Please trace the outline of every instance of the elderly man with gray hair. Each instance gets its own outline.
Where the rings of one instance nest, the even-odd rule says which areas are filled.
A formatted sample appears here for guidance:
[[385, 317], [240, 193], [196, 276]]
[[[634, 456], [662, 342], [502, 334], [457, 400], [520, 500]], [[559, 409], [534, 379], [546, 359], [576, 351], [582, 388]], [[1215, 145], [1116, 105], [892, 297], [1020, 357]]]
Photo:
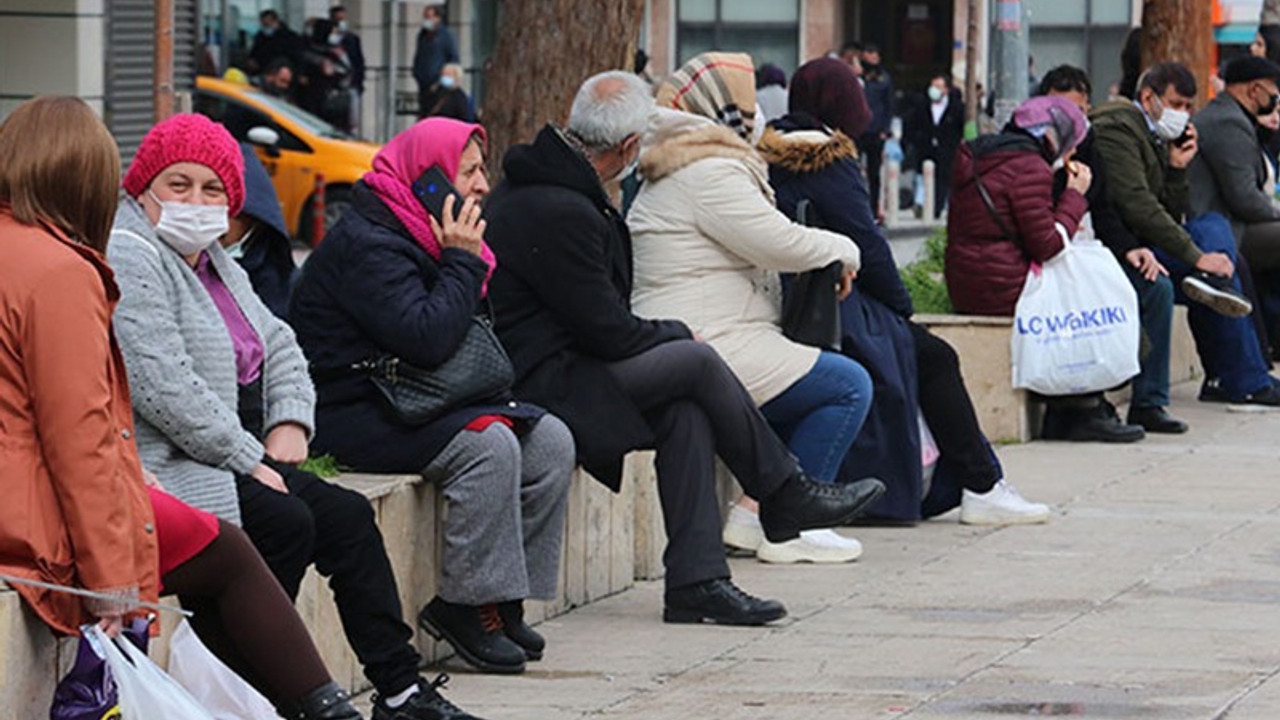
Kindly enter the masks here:
[[623, 454], [634, 449], [655, 448], [658, 486], [667, 535], [665, 622], [760, 625], [786, 616], [782, 603], [753, 597], [732, 584], [721, 540], [714, 463], [718, 454], [749, 494], [761, 502], [760, 519], [768, 539], [777, 543], [797, 537], [800, 530], [835, 526], [852, 520], [883, 492], [883, 483], [868, 480], [841, 486], [819, 485], [808, 478], [759, 412], [746, 390], [719, 356], [677, 320], [643, 320], [631, 312], [632, 259], [630, 234], [607, 189], [632, 172], [654, 102], [645, 83], [631, 73], [607, 72], [588, 78], [575, 97], [567, 129], [547, 125], [531, 144], [514, 146], [504, 159], [505, 179], [489, 198], [487, 240], [499, 259], [490, 287], [500, 337], [517, 371], [516, 393], [562, 417], [574, 434], [582, 464], [615, 492], [620, 486]]

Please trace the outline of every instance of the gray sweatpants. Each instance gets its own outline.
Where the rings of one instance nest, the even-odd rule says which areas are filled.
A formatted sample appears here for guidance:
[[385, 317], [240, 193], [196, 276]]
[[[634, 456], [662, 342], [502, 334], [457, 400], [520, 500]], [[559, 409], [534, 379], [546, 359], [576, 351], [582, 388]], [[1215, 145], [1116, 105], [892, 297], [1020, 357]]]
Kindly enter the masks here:
[[546, 413], [523, 438], [497, 422], [481, 432], [461, 430], [423, 472], [427, 480], [440, 483], [445, 499], [443, 565], [438, 595], [447, 602], [473, 606], [526, 598], [553, 599], [556, 593], [568, 487], [576, 460], [571, 432], [557, 417]]

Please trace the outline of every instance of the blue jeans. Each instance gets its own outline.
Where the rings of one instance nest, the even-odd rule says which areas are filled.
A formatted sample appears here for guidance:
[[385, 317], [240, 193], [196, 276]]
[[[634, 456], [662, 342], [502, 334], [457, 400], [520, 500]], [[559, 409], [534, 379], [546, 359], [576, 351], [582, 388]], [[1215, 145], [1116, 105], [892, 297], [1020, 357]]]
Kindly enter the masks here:
[[833, 483], [843, 460], [858, 434], [869, 412], [873, 394], [872, 380], [865, 368], [854, 360], [833, 352], [823, 351], [812, 370], [782, 393], [762, 406], [761, 412], [774, 430], [797, 458], [801, 467], [813, 480], [823, 483]]
[[1174, 287], [1170, 278], [1160, 274], [1155, 281], [1148, 281], [1123, 258], [1121, 264], [1137, 293], [1142, 330], [1149, 342], [1148, 354], [1140, 358], [1140, 373], [1132, 381], [1132, 406], [1138, 408], [1163, 408], [1169, 405], [1171, 337], [1174, 295]]
[[[1189, 322], [1207, 376], [1218, 378], [1224, 392], [1234, 401], [1272, 385], [1268, 364], [1263, 356], [1253, 321], [1250, 317], [1230, 318], [1217, 313], [1202, 304], [1188, 301], [1181, 291], [1179, 282], [1193, 271], [1188, 265], [1158, 248], [1154, 250], [1158, 258], [1168, 269], [1177, 290], [1174, 299], [1188, 307]], [[1206, 253], [1220, 252], [1229, 256], [1233, 263], [1239, 262], [1234, 235], [1227, 220], [1218, 213], [1207, 213], [1187, 223], [1186, 228], [1196, 245]], [[1238, 272], [1232, 278], [1232, 286], [1237, 293], [1243, 290]]]

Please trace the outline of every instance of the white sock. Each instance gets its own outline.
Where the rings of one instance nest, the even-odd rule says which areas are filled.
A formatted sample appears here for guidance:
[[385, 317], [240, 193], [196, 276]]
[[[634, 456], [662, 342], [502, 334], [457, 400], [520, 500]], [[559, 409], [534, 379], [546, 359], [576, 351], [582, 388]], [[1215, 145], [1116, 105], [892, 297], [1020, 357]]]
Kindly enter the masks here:
[[412, 697], [420, 691], [419, 684], [415, 683], [401, 693], [391, 697], [386, 698], [384, 702], [387, 707], [391, 709], [395, 709], [402, 706]]

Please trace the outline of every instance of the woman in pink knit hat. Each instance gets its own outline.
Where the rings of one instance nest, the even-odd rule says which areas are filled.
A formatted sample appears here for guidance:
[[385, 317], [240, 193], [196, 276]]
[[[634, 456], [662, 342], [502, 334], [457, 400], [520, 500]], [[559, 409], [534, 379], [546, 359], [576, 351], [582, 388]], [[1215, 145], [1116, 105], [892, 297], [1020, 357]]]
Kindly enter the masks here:
[[[128, 171], [107, 254], [122, 290], [114, 320], [130, 381], [139, 453], [177, 498], [243, 527], [290, 598], [296, 599], [304, 573], [313, 564], [329, 581], [349, 641], [378, 694], [373, 717], [379, 720], [432, 720], [472, 718], [438, 694], [443, 681], [429, 682], [419, 676], [420, 656], [411, 643], [412, 631], [403, 620], [395, 579], [369, 501], [361, 494], [333, 485], [296, 467], [306, 459], [314, 422], [315, 396], [305, 359], [289, 326], [275, 316], [256, 295], [245, 272], [217, 243], [244, 202], [243, 159], [240, 148], [225, 128], [202, 116], [189, 114], [170, 117], [147, 133]], [[334, 685], [318, 702], [331, 708], [344, 706], [343, 693]], [[346, 719], [360, 717], [348, 708], [305, 717]]]

